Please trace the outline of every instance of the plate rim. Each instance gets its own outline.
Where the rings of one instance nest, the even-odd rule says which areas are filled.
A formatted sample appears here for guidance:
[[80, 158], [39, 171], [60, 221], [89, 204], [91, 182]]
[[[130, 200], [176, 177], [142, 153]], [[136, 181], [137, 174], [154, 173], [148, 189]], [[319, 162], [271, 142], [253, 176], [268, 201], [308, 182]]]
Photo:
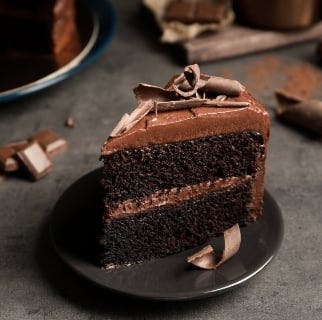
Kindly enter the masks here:
[[[86, 45], [81, 52], [66, 65], [39, 79], [15, 88], [0, 92], [0, 103], [12, 101], [45, 89], [71, 77], [82, 70], [97, 59], [105, 50], [112, 41], [116, 32], [116, 13], [114, 7], [110, 1], [111, 0], [95, 0], [95, 2], [91, 0], [79, 0], [82, 2], [90, 9], [93, 21], [93, 30], [89, 39]], [[95, 6], [104, 6], [107, 12], [106, 17], [108, 28], [102, 28], [100, 22], [102, 17], [99, 11], [94, 9]], [[104, 37], [102, 37], [102, 32], [104, 33]]]
[[61, 247], [56, 243], [53, 228], [53, 223], [56, 206], [64, 194], [68, 190], [78, 183], [82, 179], [84, 179], [88, 176], [101, 169], [102, 168], [97, 168], [83, 175], [67, 187], [58, 199], [50, 216], [49, 223], [49, 237], [55, 252], [62, 262], [70, 269], [86, 281], [98, 287], [128, 298], [145, 300], [146, 301], [166, 301], [171, 302], [200, 300], [216, 296], [239, 287], [246, 283], [256, 276], [268, 266], [275, 258], [282, 244], [284, 235], [284, 224], [282, 212], [276, 201], [269, 191], [265, 187], [264, 194], [264, 199], [267, 198], [269, 202], [271, 202], [277, 213], [279, 220], [279, 225], [280, 231], [278, 240], [275, 249], [260, 267], [235, 282], [204, 292], [195, 293], [190, 295], [184, 294], [180, 297], [172, 295], [166, 296], [149, 293], [151, 295], [130, 292], [119, 289], [112, 286], [108, 286], [90, 277], [83, 272], [72, 263], [71, 263], [69, 258], [65, 251], [60, 249]]

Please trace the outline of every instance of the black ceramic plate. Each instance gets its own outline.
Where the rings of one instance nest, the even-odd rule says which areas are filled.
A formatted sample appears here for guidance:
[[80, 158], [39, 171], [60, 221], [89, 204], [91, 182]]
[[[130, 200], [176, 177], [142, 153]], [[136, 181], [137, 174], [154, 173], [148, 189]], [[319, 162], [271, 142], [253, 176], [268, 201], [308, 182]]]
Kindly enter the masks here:
[[[281, 243], [283, 234], [283, 223], [281, 213], [274, 199], [266, 191], [264, 199], [264, 214], [257, 222], [241, 229], [242, 235], [242, 244], [238, 253], [215, 271], [202, 270], [193, 268], [186, 263], [186, 258], [198, 249], [196, 248], [164, 258], [135, 265], [107, 271], [100, 268], [95, 262], [95, 226], [99, 217], [100, 190], [99, 185], [99, 178], [100, 170], [98, 169], [86, 175], [73, 184], [61, 197], [55, 207], [52, 218], [50, 231], [54, 246], [58, 254], [66, 264], [79, 274], [96, 284], [117, 292], [130, 296], [154, 300], [188, 300], [204, 298], [225, 292], [246, 282], [267, 266], [275, 255]], [[220, 246], [221, 238], [215, 240]]]

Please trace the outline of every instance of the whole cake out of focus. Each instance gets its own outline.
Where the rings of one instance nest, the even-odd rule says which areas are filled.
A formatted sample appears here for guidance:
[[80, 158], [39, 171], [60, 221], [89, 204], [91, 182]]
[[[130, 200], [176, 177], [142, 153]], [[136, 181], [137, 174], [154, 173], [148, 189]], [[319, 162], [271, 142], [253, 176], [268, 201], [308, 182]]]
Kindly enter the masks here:
[[41, 55], [53, 57], [55, 62], [58, 67], [64, 65], [72, 59], [80, 50], [80, 43], [76, 23], [76, 17], [75, 0], [0, 0], [0, 55], [16, 56], [27, 55]]
[[262, 215], [265, 166], [269, 133], [269, 117], [264, 107], [237, 81], [201, 74], [198, 65], [186, 66], [183, 73], [173, 77], [164, 88], [145, 84], [141, 84], [134, 89], [138, 105], [132, 113], [124, 115], [102, 147], [101, 159], [104, 163], [101, 180], [104, 195], [103, 200], [102, 228], [100, 237], [101, 265], [107, 269], [119, 266], [167, 256], [204, 243], [237, 223], [242, 226], [256, 221]]

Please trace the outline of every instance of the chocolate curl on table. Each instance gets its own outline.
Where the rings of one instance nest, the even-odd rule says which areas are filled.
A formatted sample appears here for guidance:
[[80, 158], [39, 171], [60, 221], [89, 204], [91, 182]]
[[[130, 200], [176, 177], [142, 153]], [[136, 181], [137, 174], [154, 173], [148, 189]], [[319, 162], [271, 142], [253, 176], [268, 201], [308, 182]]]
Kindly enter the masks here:
[[202, 269], [215, 269], [228, 260], [238, 252], [240, 247], [241, 241], [241, 235], [239, 225], [235, 223], [235, 225], [228, 229], [224, 233], [224, 250], [220, 259], [219, 262], [216, 262], [215, 252], [211, 244], [205, 247], [193, 255], [187, 258], [187, 262], [196, 266]]
[[299, 126], [316, 134], [322, 135], [322, 101], [314, 100], [305, 100], [296, 96], [294, 96], [282, 91], [276, 92], [276, 97], [278, 101], [278, 106], [275, 111], [277, 117], [280, 119], [293, 125]]

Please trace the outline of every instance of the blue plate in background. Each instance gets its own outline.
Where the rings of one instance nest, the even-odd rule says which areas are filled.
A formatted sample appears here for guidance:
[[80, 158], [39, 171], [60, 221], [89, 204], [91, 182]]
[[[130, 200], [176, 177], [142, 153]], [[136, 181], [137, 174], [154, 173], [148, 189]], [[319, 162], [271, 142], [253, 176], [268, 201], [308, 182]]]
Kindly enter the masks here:
[[[78, 8], [81, 13], [78, 20], [80, 36], [83, 38], [83, 47], [81, 52], [67, 64], [59, 69], [52, 71], [40, 78], [35, 79], [32, 81], [25, 84], [21, 85], [21, 79], [19, 79], [20, 85], [1, 92], [0, 93], [0, 103], [11, 101], [44, 89], [68, 78], [72, 76], [93, 62], [104, 52], [110, 43], [115, 33], [116, 19], [114, 8], [108, 0], [78, 0]], [[35, 68], [37, 68], [37, 63], [32, 62]], [[19, 77], [19, 73], [14, 76]]]

